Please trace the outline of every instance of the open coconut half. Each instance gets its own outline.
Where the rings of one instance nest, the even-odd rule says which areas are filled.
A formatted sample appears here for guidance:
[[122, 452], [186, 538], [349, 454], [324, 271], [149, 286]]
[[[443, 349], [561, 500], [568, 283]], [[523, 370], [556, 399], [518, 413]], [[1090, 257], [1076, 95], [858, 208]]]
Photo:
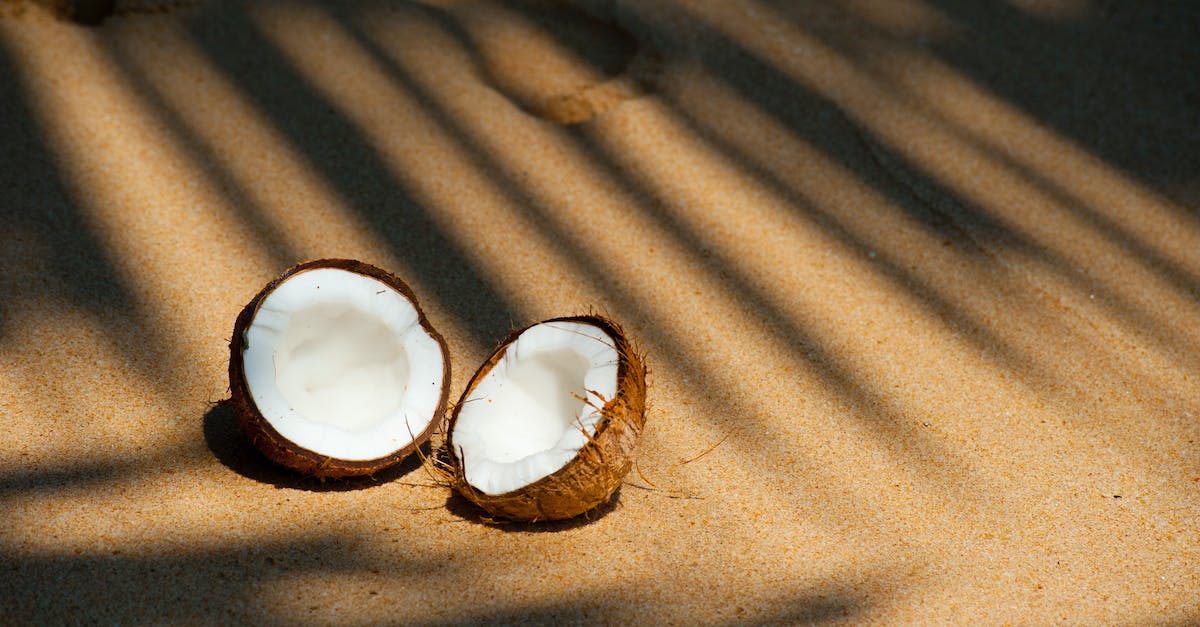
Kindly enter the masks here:
[[450, 368], [445, 342], [425, 318], [412, 291], [400, 279], [374, 266], [352, 260], [330, 259], [302, 263], [288, 270], [265, 287], [239, 314], [233, 333], [229, 371], [232, 400], [242, 430], [267, 457], [294, 470], [320, 477], [342, 477], [371, 474], [400, 462], [428, 440], [440, 421], [448, 395]]
[[495, 517], [526, 521], [562, 519], [577, 516], [609, 500], [631, 468], [634, 450], [644, 424], [645, 369], [618, 325], [597, 315], [554, 319], [527, 327], [510, 335], [473, 376], [452, 416], [448, 428], [447, 449], [454, 472], [454, 488]]

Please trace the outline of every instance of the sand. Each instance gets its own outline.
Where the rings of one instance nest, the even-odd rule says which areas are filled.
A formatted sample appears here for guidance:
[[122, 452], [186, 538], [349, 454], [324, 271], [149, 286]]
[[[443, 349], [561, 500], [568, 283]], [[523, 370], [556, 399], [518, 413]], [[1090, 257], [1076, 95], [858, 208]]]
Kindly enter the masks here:
[[[1199, 12], [1183, 3], [1122, 3], [1094, 0], [837, 2], [609, 1], [126, 2], [95, 28], [57, 20], [41, 5], [0, 3], [0, 623], [48, 623], [1185, 624], [1200, 622], [1200, 141]], [[601, 310], [623, 324], [649, 355], [650, 407], [637, 467], [612, 503], [582, 519], [555, 524], [491, 526], [414, 459], [371, 480], [318, 483], [275, 468], [240, 436], [226, 406], [228, 343], [237, 311], [291, 263], [322, 257], [358, 258], [394, 272], [411, 284], [452, 352], [452, 398], [510, 329], [555, 316]]]

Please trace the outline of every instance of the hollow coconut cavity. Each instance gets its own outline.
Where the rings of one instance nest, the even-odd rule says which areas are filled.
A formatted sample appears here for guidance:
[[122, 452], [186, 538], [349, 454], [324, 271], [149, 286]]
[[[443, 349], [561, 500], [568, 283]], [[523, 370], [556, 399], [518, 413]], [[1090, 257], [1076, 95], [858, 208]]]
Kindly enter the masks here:
[[631, 468], [634, 450], [644, 424], [645, 369], [618, 325], [600, 316], [551, 319], [515, 332], [501, 344], [470, 381], [448, 427], [447, 449], [454, 473], [454, 488], [494, 517], [525, 521], [563, 519], [577, 516], [609, 500]]
[[269, 459], [300, 472], [320, 477], [342, 477], [372, 474], [404, 459], [430, 438], [446, 405], [450, 369], [445, 343], [421, 312], [415, 295], [400, 279], [380, 269], [358, 261], [333, 259], [308, 262], [292, 267], [265, 287], [240, 313], [234, 329], [229, 370], [232, 399], [242, 430]]

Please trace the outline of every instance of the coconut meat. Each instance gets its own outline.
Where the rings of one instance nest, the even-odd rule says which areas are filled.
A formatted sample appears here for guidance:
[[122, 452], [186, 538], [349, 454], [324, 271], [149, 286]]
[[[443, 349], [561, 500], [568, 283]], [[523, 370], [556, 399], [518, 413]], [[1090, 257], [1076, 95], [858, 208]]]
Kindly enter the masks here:
[[555, 321], [533, 326], [508, 345], [492, 369], [483, 376], [459, 409], [451, 440], [462, 463], [466, 481], [485, 494], [497, 495], [516, 490], [551, 474], [573, 459], [594, 434], [602, 418], [601, 408], [616, 395], [619, 357], [612, 338], [599, 327], [577, 322]]
[[405, 295], [375, 278], [336, 268], [321, 268], [300, 272], [283, 281], [261, 303], [245, 333], [246, 346], [243, 355], [246, 384], [257, 409], [280, 435], [302, 448], [337, 459], [353, 461], [375, 460], [396, 452], [424, 432], [435, 417], [444, 383], [443, 355], [439, 343], [422, 327], [416, 307]]

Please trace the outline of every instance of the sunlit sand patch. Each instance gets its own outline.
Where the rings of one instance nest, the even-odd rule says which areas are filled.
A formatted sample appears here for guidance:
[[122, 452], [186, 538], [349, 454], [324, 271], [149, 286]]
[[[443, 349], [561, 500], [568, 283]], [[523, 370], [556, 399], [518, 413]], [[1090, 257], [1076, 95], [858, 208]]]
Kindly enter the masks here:
[[[0, 448], [0, 459], [11, 464], [8, 468], [25, 472], [99, 454], [115, 461], [151, 455], [156, 446], [175, 447], [179, 437], [180, 410], [162, 392], [171, 387], [169, 382], [144, 379], [139, 371], [126, 363], [126, 356], [114, 342], [107, 327], [72, 303], [27, 297], [22, 304], [21, 312], [5, 321], [5, 338], [0, 345], [0, 376], [7, 382], [0, 387], [0, 406], [7, 408], [0, 433], [10, 445]], [[162, 423], [146, 422], [146, 416], [163, 416]], [[54, 420], [48, 420], [43, 412], [49, 411]]]

